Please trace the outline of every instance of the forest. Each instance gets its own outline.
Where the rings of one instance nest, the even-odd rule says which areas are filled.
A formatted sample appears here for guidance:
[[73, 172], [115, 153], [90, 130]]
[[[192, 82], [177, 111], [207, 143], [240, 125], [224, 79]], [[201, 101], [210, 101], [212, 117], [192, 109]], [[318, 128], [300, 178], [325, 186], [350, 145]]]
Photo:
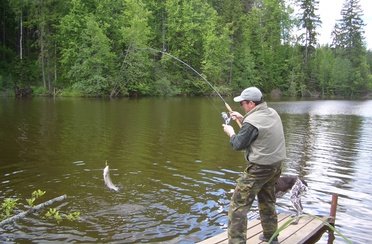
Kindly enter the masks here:
[[[265, 93], [294, 97], [329, 97], [360, 98], [372, 96], [372, 51], [366, 48], [364, 32], [363, 12], [359, 0], [344, 0], [341, 12], [332, 32], [332, 44], [318, 45], [319, 29], [322, 23], [318, 14], [319, 0], [127, 0], [1, 0], [0, 5], [0, 94], [7, 96], [28, 96], [32, 95], [59, 96], [114, 97], [137, 96], [201, 96], [212, 95], [213, 91], [202, 78], [207, 79], [222, 95], [231, 95], [250, 85], [260, 87]], [[172, 57], [166, 53], [173, 55], [199, 72], [200, 76]]]

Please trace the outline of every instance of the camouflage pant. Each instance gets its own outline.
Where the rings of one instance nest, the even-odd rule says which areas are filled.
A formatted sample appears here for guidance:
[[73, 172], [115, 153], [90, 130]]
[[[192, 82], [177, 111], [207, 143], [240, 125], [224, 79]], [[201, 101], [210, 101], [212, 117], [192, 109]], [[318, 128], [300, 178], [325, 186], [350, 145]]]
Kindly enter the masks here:
[[281, 162], [271, 166], [265, 166], [249, 163], [248, 166], [238, 180], [234, 193], [232, 197], [228, 214], [229, 219], [228, 228], [229, 244], [242, 243], [246, 244], [247, 230], [247, 214], [251, 207], [254, 200], [257, 194], [261, 221], [264, 236], [270, 238], [277, 228], [277, 217], [275, 209], [275, 204], [276, 200], [275, 195], [275, 183], [280, 176], [281, 172]]

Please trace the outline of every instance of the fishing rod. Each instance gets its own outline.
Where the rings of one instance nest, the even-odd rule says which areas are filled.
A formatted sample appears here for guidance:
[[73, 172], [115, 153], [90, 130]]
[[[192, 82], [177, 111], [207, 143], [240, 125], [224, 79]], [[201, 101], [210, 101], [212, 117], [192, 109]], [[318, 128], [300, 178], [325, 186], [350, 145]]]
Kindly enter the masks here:
[[[228, 111], [231, 112], [233, 111], [230, 106], [221, 95], [213, 85], [203, 76], [195, 69], [190, 65], [185, 62], [179, 58], [167, 52], [159, 50], [149, 47], [145, 48], [160, 53], [161, 53], [170, 57], [185, 65], [203, 79], [212, 89], [218, 96], [223, 102]], [[229, 124], [230, 120], [230, 118], [226, 113], [222, 112], [222, 118], [224, 119], [225, 123], [225, 124]], [[237, 119], [235, 120], [239, 127], [242, 127], [241, 122]]]

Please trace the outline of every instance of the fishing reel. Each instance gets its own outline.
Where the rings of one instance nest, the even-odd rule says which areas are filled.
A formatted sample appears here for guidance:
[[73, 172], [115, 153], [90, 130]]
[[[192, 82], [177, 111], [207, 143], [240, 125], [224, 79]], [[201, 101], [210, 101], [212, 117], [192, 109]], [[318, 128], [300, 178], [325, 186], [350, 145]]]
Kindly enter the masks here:
[[229, 125], [231, 121], [231, 118], [228, 113], [224, 112], [222, 112], [221, 115], [223, 120], [225, 124], [225, 125]]

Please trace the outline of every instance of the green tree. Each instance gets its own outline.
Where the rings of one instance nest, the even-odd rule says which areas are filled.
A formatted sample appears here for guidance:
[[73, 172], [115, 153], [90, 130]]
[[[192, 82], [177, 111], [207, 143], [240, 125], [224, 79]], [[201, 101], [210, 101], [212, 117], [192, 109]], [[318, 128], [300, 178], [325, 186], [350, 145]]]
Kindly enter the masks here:
[[109, 94], [112, 87], [112, 70], [114, 70], [115, 64], [115, 56], [111, 49], [111, 43], [100, 26], [92, 15], [90, 15], [85, 18], [86, 22], [86, 26], [81, 35], [81, 42], [78, 48], [78, 55], [70, 69], [67, 73], [69, 78], [74, 82], [74, 87], [81, 91], [84, 95], [95, 96], [103, 96]]
[[132, 0], [124, 0], [125, 8], [120, 19], [121, 27], [119, 31], [121, 39], [120, 44], [126, 50], [121, 58], [120, 77], [117, 82], [118, 87], [127, 87], [128, 91], [131, 95], [151, 95], [152, 68], [153, 64], [149, 52], [144, 51], [148, 46], [150, 42], [152, 33], [148, 23], [151, 16], [151, 12], [146, 7], [142, 1]]
[[120, 31], [123, 25], [122, 18], [122, 14], [125, 8], [125, 0], [95, 0], [95, 5], [91, 6], [92, 10], [91, 12], [94, 16], [99, 24], [105, 28], [102, 28], [106, 36], [111, 40], [112, 50], [119, 56], [122, 51], [122, 42], [121, 38], [122, 38]]
[[232, 82], [233, 87], [237, 90], [253, 85], [259, 86], [256, 78], [254, 58], [251, 49], [250, 36], [248, 20], [247, 15], [243, 15], [245, 16], [241, 16], [240, 23], [239, 31], [240, 35], [235, 35], [232, 37], [234, 41], [232, 48], [231, 47], [234, 57], [232, 69], [230, 73], [230, 79]]
[[372, 91], [372, 51], [370, 50], [368, 50], [367, 53], [367, 64], [369, 68], [368, 83], [368, 91]]
[[363, 29], [365, 25], [363, 19], [362, 20], [363, 12], [361, 9], [359, 0], [345, 0], [341, 12], [341, 19], [337, 21], [332, 34], [333, 36], [333, 47], [338, 48], [349, 48], [348, 52], [352, 51], [349, 49], [363, 47], [363, 43], [364, 37], [363, 38], [364, 31]]
[[285, 83], [285, 76], [283, 76], [283, 72], [286, 68], [286, 53], [284, 52], [285, 48], [281, 45], [282, 37], [282, 25], [283, 21], [288, 19], [285, 13], [285, 7], [281, 1], [275, 0], [264, 0], [261, 5], [253, 8], [249, 15], [250, 46], [255, 60], [255, 66], [258, 84], [262, 87], [264, 91], [269, 92], [275, 88], [281, 88]]
[[203, 46], [202, 37], [205, 23], [209, 17], [206, 13], [208, 13], [207, 4], [200, 0], [193, 0], [189, 1], [179, 0], [167, 0], [165, 5], [167, 17], [167, 28], [165, 42], [166, 40], [166, 50], [178, 57], [196, 69], [200, 70], [201, 64], [201, 58], [203, 55]]
[[[167, 0], [165, 6], [167, 19], [165, 43], [166, 50], [183, 60], [197, 70], [202, 70], [205, 75], [211, 78], [212, 83], [224, 80], [223, 76], [226, 65], [229, 61], [229, 49], [228, 29], [224, 26], [217, 26], [218, 20], [217, 13], [207, 2], [200, 0], [193, 0], [189, 1], [179, 0]], [[174, 73], [178, 73], [177, 78], [173, 76], [173, 84], [181, 88], [182, 92], [186, 93], [200, 90], [199, 83], [194, 83], [195, 77], [189, 72], [184, 73], [184, 67], [179, 67], [171, 63], [169, 64], [167, 70]], [[169, 60], [168, 57], [162, 61]]]
[[[209, 94], [211, 89], [204, 81], [188, 68], [161, 52], [152, 51], [147, 47], [153, 47], [178, 57], [193, 67], [223, 92], [230, 93], [250, 85], [260, 86], [266, 94], [277, 87], [286, 95], [362, 95], [372, 87], [370, 54], [364, 46], [364, 25], [359, 0], [345, 0], [340, 19], [334, 28], [332, 48], [317, 46], [317, 28], [320, 23], [317, 11], [319, 0], [284, 1], [280, 0], [86, 0], [3, 0], [0, 4], [0, 88], [12, 89], [15, 85], [24, 88], [34, 86], [40, 91], [52, 92], [54, 88], [72, 88], [84, 95], [95, 96], [154, 95], [172, 95], [176, 94], [199, 95]], [[294, 41], [291, 31], [294, 26], [299, 26], [303, 32], [302, 39]], [[295, 3], [300, 7], [300, 15], [295, 18], [290, 17]], [[343, 70], [337, 74], [337, 68]]]
[[228, 26], [223, 26], [219, 32], [218, 29], [218, 17], [216, 12], [211, 8], [206, 8], [210, 11], [208, 20], [205, 24], [204, 28], [203, 43], [204, 57], [202, 63], [202, 70], [205, 75], [212, 81], [219, 84], [224, 84], [228, 77], [224, 75], [228, 72], [230, 64], [232, 60], [232, 56], [230, 52], [230, 47], [231, 43], [230, 36], [230, 30]]
[[62, 86], [73, 85], [76, 80], [72, 77], [70, 72], [73, 66], [75, 66], [76, 61], [79, 57], [80, 45], [84, 42], [81, 34], [86, 28], [86, 23], [87, 19], [88, 11], [85, 5], [79, 0], [71, 0], [68, 7], [69, 11], [66, 15], [62, 18], [58, 27], [58, 41], [60, 48], [60, 56], [62, 80], [68, 82]]
[[318, 33], [316, 29], [321, 23], [319, 15], [316, 14], [317, 9], [318, 11], [319, 1], [317, 0], [301, 0], [299, 4], [300, 10], [300, 24], [304, 32], [300, 37], [303, 48], [303, 68], [305, 76], [305, 82], [309, 90], [316, 90], [318, 87], [317, 80], [315, 79], [314, 70], [313, 64], [314, 64], [313, 58], [313, 54], [315, 51], [317, 40]]
[[2, 30], [0, 34], [0, 90], [7, 88], [12, 88], [11, 78], [11, 74], [14, 72], [12, 64], [16, 56], [17, 52], [17, 34], [15, 30], [17, 29], [17, 25], [16, 18], [15, 14], [8, 1], [0, 1], [0, 29]]
[[219, 20], [219, 26], [225, 25], [229, 32], [229, 51], [231, 58], [229, 63], [225, 64], [226, 68], [229, 68], [225, 71], [227, 79], [225, 79], [226, 85], [230, 86], [234, 90], [240, 90], [250, 85], [256, 84], [254, 65], [254, 59], [251, 52], [250, 41], [250, 36], [248, 20], [248, 15], [253, 6], [253, 1], [227, 0], [223, 0], [221, 1], [212, 1], [212, 4], [217, 11], [220, 17]]
[[332, 78], [333, 71], [333, 67], [335, 63], [335, 59], [334, 54], [331, 49], [327, 46], [316, 49], [315, 57], [314, 58], [315, 64], [317, 64], [316, 69], [316, 78], [319, 82], [320, 91], [322, 96], [333, 95], [334, 95], [334, 89], [336, 86], [332, 83], [335, 82], [335, 78], [333, 76]]
[[91, 13], [89, 13], [89, 9], [94, 9], [93, 5], [85, 5], [79, 0], [72, 0], [70, 11], [61, 21], [59, 28], [59, 38], [61, 45], [61, 62], [64, 68], [64, 78], [69, 81], [70, 85], [75, 89], [79, 91], [84, 95], [93, 96], [101, 96], [109, 94], [113, 86], [113, 71], [115, 71], [115, 55], [111, 50], [111, 41], [105, 34], [107, 26], [103, 21], [100, 26], [95, 16]]
[[151, 39], [150, 41], [150, 45], [154, 48], [161, 50], [166, 50], [166, 42], [165, 37], [166, 39], [167, 25], [167, 17], [165, 3], [166, 5], [166, 0], [146, 0], [145, 3], [147, 8], [151, 13], [152, 14], [147, 17], [149, 18], [148, 23], [149, 27], [152, 31]]
[[[341, 57], [341, 56], [336, 57], [334, 63], [332, 67], [331, 76], [331, 82], [329, 88], [332, 92], [333, 94], [338, 95], [353, 95], [350, 93], [352, 93], [350, 85], [350, 81], [352, 78], [352, 73], [350, 73], [350, 70], [352, 70], [352, 65], [349, 59]], [[349, 92], [347, 91], [350, 90]]]
[[[29, 50], [32, 50], [30, 41], [28, 41], [32, 39], [28, 33], [33, 33], [33, 31], [28, 32], [25, 26], [25, 20], [29, 14], [29, 1], [14, 1], [8, 2], [12, 13], [14, 13], [14, 17], [16, 18], [17, 26], [15, 30], [17, 37], [16, 45], [16, 49], [17, 56], [12, 60], [11, 64], [13, 68], [11, 73], [13, 73], [13, 87], [18, 88], [30, 87], [35, 78], [34, 73], [32, 69], [35, 61], [31, 55], [33, 53]], [[25, 56], [25, 51], [27, 52]]]
[[363, 12], [361, 9], [359, 0], [345, 0], [341, 13], [342, 18], [336, 24], [332, 33], [333, 37], [333, 47], [335, 48], [336, 54], [341, 60], [347, 60], [350, 62], [343, 62], [351, 65], [345, 65], [349, 68], [348, 72], [351, 73], [348, 80], [343, 80], [345, 83], [341, 86], [345, 88], [339, 92], [341, 92], [341, 94], [350, 95], [360, 94], [365, 92], [368, 84], [368, 67], [366, 59], [366, 49], [364, 45], [364, 22], [362, 18]]
[[58, 76], [57, 75], [57, 52], [56, 33], [56, 29], [60, 16], [63, 12], [63, 7], [61, 2], [56, 0], [43, 0], [39, 1], [30, 1], [29, 6], [30, 11], [28, 19], [25, 23], [25, 25], [32, 27], [36, 29], [35, 33], [36, 39], [34, 44], [38, 49], [38, 62], [41, 74], [42, 86], [45, 91], [52, 92], [53, 88], [56, 84]]
[[304, 61], [305, 65], [307, 64], [309, 59], [311, 55], [315, 50], [317, 42], [318, 31], [315, 29], [321, 25], [320, 17], [316, 13], [318, 10], [319, 0], [301, 0], [299, 4], [300, 10], [300, 24], [304, 32], [300, 37], [303, 45], [305, 49], [304, 54]]

